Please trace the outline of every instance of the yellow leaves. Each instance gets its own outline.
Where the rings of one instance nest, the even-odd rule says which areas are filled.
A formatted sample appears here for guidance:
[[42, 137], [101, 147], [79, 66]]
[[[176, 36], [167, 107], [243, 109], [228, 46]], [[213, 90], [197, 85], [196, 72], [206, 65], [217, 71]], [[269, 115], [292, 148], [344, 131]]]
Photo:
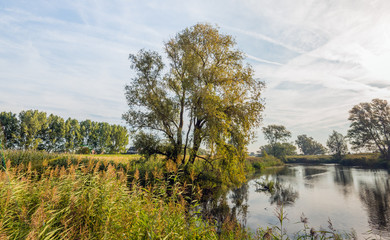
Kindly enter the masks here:
[[[194, 163], [197, 154], [202, 143], [213, 148], [212, 153], [222, 157], [232, 175], [239, 175], [242, 168], [239, 164], [245, 154], [245, 145], [253, 138], [254, 128], [259, 126], [264, 103], [260, 97], [263, 87], [263, 82], [254, 78], [254, 72], [251, 66], [243, 64], [244, 53], [236, 49], [236, 44], [232, 36], [220, 33], [218, 28], [208, 24], [197, 24], [182, 31], [173, 38], [168, 40], [165, 45], [165, 50], [169, 64], [169, 68], [166, 76], [161, 76], [162, 68], [161, 57], [155, 52], [141, 50], [138, 55], [129, 55], [132, 62], [132, 67], [136, 70], [137, 76], [133, 81], [132, 85], [126, 87], [126, 95], [130, 110], [124, 117], [134, 130], [145, 129], [152, 130], [151, 136], [165, 136], [164, 149], [158, 140], [148, 142], [151, 144], [140, 144], [147, 150], [149, 156], [159, 152], [174, 160], [166, 162], [166, 169], [170, 172], [176, 172], [180, 165], [177, 161], [184, 147], [192, 146], [189, 162]], [[153, 173], [154, 178], [159, 178], [160, 174], [156, 169]], [[209, 165], [216, 159], [209, 158]]]

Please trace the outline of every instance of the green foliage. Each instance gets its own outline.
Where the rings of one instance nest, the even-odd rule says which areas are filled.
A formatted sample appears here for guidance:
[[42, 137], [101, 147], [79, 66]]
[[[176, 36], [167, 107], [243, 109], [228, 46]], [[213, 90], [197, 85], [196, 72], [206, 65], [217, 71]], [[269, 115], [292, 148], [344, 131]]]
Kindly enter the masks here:
[[80, 132], [82, 136], [82, 145], [84, 145], [88, 146], [93, 149], [95, 149], [97, 146], [97, 135], [95, 138], [94, 135], [95, 135], [97, 131], [96, 132], [95, 126], [98, 124], [88, 119], [87, 120], [81, 121], [80, 124]]
[[333, 163], [337, 163], [341, 165], [350, 166], [357, 166], [375, 168], [387, 168], [388, 166], [387, 162], [382, 159], [379, 153], [359, 153], [355, 154], [347, 154], [340, 159], [335, 157], [331, 155], [302, 155], [286, 156], [286, 163], [307, 163], [312, 164]]
[[259, 152], [266, 152], [266, 153], [274, 156], [280, 159], [285, 159], [286, 156], [291, 155], [295, 155], [296, 153], [296, 148], [295, 146], [291, 144], [286, 142], [290, 137], [291, 139], [291, 132], [287, 130], [284, 126], [280, 125], [268, 125], [267, 127], [263, 127], [262, 129], [265, 139], [270, 143], [267, 145], [261, 146]]
[[[133, 144], [134, 146], [138, 151], [138, 153], [148, 159], [152, 156], [160, 153], [163, 151], [161, 143], [161, 141], [158, 137], [153, 134], [142, 132], [140, 132], [134, 136]], [[165, 154], [167, 154], [166, 151]]]
[[250, 164], [255, 170], [264, 170], [265, 168], [279, 166], [283, 165], [283, 162], [279, 159], [273, 156], [267, 155], [267, 154], [260, 157], [247, 157], [246, 162]]
[[82, 146], [84, 147], [80, 147], [77, 151], [76, 153], [81, 154], [90, 154], [91, 152], [90, 148], [86, 146]]
[[329, 137], [327, 141], [327, 145], [329, 149], [330, 152], [333, 153], [333, 154], [336, 159], [341, 159], [348, 151], [348, 147], [345, 138], [342, 134], [335, 131], [333, 131], [333, 132]]
[[51, 114], [50, 114], [48, 118], [48, 122], [46, 131], [43, 137], [43, 145], [42, 149], [44, 149], [50, 152], [60, 152], [64, 150], [65, 132], [66, 132], [64, 119], [58, 116]]
[[285, 160], [287, 156], [294, 155], [296, 155], [296, 147], [293, 145], [289, 143], [281, 143], [277, 142], [272, 145], [270, 144], [265, 145], [260, 147], [260, 152], [264, 152], [273, 156], [280, 159]]
[[290, 137], [291, 139], [291, 132], [286, 129], [285, 126], [279, 125], [268, 125], [267, 127], [263, 127], [262, 129], [265, 139], [270, 143], [268, 144], [273, 145], [279, 142], [286, 142]]
[[379, 151], [385, 160], [390, 161], [390, 106], [386, 100], [374, 99], [369, 103], [361, 103], [353, 107], [350, 111], [349, 119], [351, 122], [350, 128], [348, 132], [348, 138], [350, 139], [354, 149], [358, 149], [362, 148]]
[[290, 156], [286, 156], [286, 163], [309, 163], [313, 164], [328, 163], [339, 163], [339, 161], [332, 156], [330, 155], [294, 155]]
[[19, 144], [20, 148], [27, 150], [28, 149], [37, 149], [39, 144], [43, 141], [42, 137], [44, 132], [47, 127], [47, 120], [45, 112], [40, 112], [37, 110], [29, 110], [27, 111], [23, 111], [19, 113], [20, 129], [19, 140]]
[[[132, 83], [126, 87], [126, 98], [130, 110], [122, 116], [130, 126], [132, 131], [144, 130], [149, 131], [162, 138], [164, 148], [158, 147], [154, 148], [155, 153], [159, 153], [174, 161], [185, 159], [187, 164], [193, 165], [195, 161], [202, 158], [217, 171], [227, 172], [230, 179], [243, 177], [236, 175], [242, 173], [246, 152], [246, 146], [253, 137], [253, 131], [260, 123], [263, 106], [260, 95], [264, 83], [254, 78], [253, 69], [249, 66], [244, 66], [243, 62], [245, 55], [240, 51], [236, 49], [234, 39], [230, 36], [219, 33], [218, 29], [206, 24], [198, 24], [181, 32], [165, 43], [165, 51], [169, 68], [164, 71], [168, 74], [163, 75], [164, 66], [161, 56], [155, 52], [142, 50], [136, 55], [130, 54], [131, 68], [136, 72], [136, 77], [132, 79]], [[210, 148], [210, 154], [206, 156], [200, 156], [199, 151], [202, 144]], [[190, 157], [186, 159], [188, 150]]]
[[98, 140], [97, 149], [96, 149], [98, 153], [102, 153], [109, 152], [109, 146], [111, 142], [111, 127], [108, 123], [104, 122], [99, 122], [101, 123], [98, 123], [97, 131], [97, 135], [99, 136]]
[[0, 135], [2, 143], [4, 148], [12, 149], [17, 147], [16, 146], [18, 145], [19, 137], [20, 130], [19, 129], [20, 126], [19, 121], [16, 115], [10, 112], [1, 112], [0, 115]]
[[373, 168], [389, 168], [389, 166], [387, 160], [381, 158], [381, 154], [377, 153], [361, 153], [357, 154], [346, 154], [340, 162], [339, 161], [340, 165], [349, 166], [359, 166]]
[[324, 154], [326, 153], [326, 149], [323, 145], [316, 141], [311, 137], [308, 137], [308, 136], [304, 134], [305, 135], [299, 135], [297, 138], [296, 143], [298, 147], [302, 152], [305, 155], [319, 155]]
[[0, 138], [0, 159], [1, 163], [0, 170], [6, 170], [6, 166], [4, 153], [4, 149], [2, 140]]
[[65, 123], [65, 150], [69, 152], [75, 152], [81, 145], [82, 141], [79, 122], [75, 119], [68, 118]]
[[125, 152], [129, 141], [129, 134], [127, 128], [119, 125], [112, 125], [111, 128], [111, 133], [110, 140], [111, 140], [108, 146], [109, 152], [110, 153], [118, 153]]
[[107, 152], [114, 153], [125, 152], [129, 139], [128, 131], [125, 127], [117, 125], [111, 125], [107, 123], [100, 123], [87, 120], [80, 122], [78, 120], [69, 118], [65, 122], [62, 117], [51, 114], [47, 117], [45, 112], [40, 112], [36, 110], [22, 111], [19, 115], [19, 120], [12, 112], [0, 112], [0, 137], [3, 142], [6, 149], [22, 149], [27, 150], [32, 149], [45, 150], [49, 152], [63, 152], [65, 151], [74, 153], [82, 146], [87, 146], [99, 152]]

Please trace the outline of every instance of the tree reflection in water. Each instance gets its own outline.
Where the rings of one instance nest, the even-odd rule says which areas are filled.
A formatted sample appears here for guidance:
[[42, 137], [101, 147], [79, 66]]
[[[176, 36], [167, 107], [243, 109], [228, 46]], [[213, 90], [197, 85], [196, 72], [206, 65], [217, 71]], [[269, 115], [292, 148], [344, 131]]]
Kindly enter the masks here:
[[305, 178], [307, 179], [314, 180], [316, 179], [323, 174], [327, 172], [327, 169], [320, 167], [305, 167], [304, 169], [304, 173], [303, 173]]
[[[388, 172], [381, 170], [370, 170], [332, 165], [320, 166], [302, 166], [296, 165], [278, 169], [272, 169], [254, 177], [252, 181], [230, 191], [212, 192], [207, 199], [206, 194], [200, 206], [204, 217], [216, 222], [220, 230], [226, 221], [235, 222], [254, 228], [259, 225], [267, 224], [269, 214], [267, 201], [272, 205], [291, 206], [290, 219], [299, 219], [299, 215], [295, 215], [295, 209], [304, 209], [315, 199], [319, 199], [319, 203], [313, 203], [309, 213], [315, 216], [321, 215], [328, 216], [335, 221], [354, 228], [362, 239], [373, 234], [379, 235], [390, 240], [390, 182]], [[264, 189], [259, 193], [253, 193], [252, 184], [257, 181], [265, 183], [273, 181], [277, 187], [271, 191]], [[341, 204], [335, 204], [328, 199], [338, 199]], [[371, 228], [372, 234], [363, 234]], [[324, 219], [317, 219], [319, 226]], [[305, 184], [310, 184], [313, 188], [308, 189]], [[343, 224], [340, 229], [348, 231]], [[249, 209], [249, 202], [254, 205]], [[247, 211], [251, 211], [250, 218]], [[350, 204], [347, 208], [344, 204]], [[313, 199], [312, 193], [316, 194]], [[364, 220], [368, 218], [368, 223]], [[323, 196], [324, 202], [321, 202]]]
[[249, 186], [245, 182], [242, 186], [232, 190], [230, 196], [231, 203], [230, 205], [227, 197], [228, 192], [219, 191], [212, 194], [203, 198], [200, 205], [202, 214], [204, 218], [211, 220], [216, 222], [218, 230], [222, 229], [222, 225], [228, 221], [234, 223], [236, 222], [241, 224], [242, 226], [246, 226], [246, 222], [248, 210], [248, 190]]
[[335, 165], [334, 178], [333, 176], [334, 181], [339, 187], [339, 189], [343, 194], [345, 196], [349, 195], [351, 193], [353, 185], [353, 177], [352, 173], [351, 168]]
[[249, 204], [248, 206], [248, 193], [249, 187], [247, 183], [245, 183], [240, 187], [236, 189], [233, 190], [231, 195], [230, 197], [232, 201], [233, 206], [232, 209], [232, 215], [234, 215], [239, 220], [241, 224], [246, 225], [246, 222]]
[[373, 184], [369, 184], [365, 182], [360, 182], [359, 187], [359, 193], [361, 201], [363, 202], [367, 210], [369, 221], [370, 228], [372, 229], [375, 234], [383, 234], [383, 232], [390, 232], [390, 192], [389, 179], [380, 178], [376, 178]]
[[347, 168], [342, 166], [336, 165], [335, 164], [335, 168], [334, 181], [338, 184], [342, 186], [351, 186], [353, 183], [353, 178], [351, 170], [351, 168]]
[[282, 184], [282, 187], [277, 189], [272, 195], [271, 193], [270, 200], [271, 204], [275, 204], [275, 202], [278, 206], [283, 205], [283, 206], [292, 205], [294, 204], [296, 200], [299, 196], [298, 192], [294, 190], [292, 186], [290, 185], [286, 187], [285, 188]]
[[276, 206], [284, 206], [293, 205], [298, 198], [299, 197], [299, 193], [289, 184], [284, 184], [277, 180], [275, 181], [256, 182], [257, 186], [256, 192], [264, 192], [271, 195], [270, 196], [269, 200], [271, 204], [271, 205], [276, 204], [278, 205]]

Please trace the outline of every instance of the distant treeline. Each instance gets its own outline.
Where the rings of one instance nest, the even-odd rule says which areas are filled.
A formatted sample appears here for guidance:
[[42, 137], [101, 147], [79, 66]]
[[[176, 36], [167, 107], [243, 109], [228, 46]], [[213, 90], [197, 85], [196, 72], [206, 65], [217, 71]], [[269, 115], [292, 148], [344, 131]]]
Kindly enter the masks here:
[[62, 117], [51, 114], [47, 117], [47, 113], [36, 110], [21, 111], [18, 115], [11, 112], [0, 112], [0, 138], [5, 148], [10, 149], [20, 149], [25, 150], [30, 149], [45, 150], [49, 152], [76, 152], [89, 149], [101, 153], [117, 153], [125, 151], [127, 145], [129, 140], [129, 135], [126, 127], [118, 125], [111, 125], [105, 122], [96, 122], [89, 120], [79, 121], [75, 119], [69, 118], [65, 121]]

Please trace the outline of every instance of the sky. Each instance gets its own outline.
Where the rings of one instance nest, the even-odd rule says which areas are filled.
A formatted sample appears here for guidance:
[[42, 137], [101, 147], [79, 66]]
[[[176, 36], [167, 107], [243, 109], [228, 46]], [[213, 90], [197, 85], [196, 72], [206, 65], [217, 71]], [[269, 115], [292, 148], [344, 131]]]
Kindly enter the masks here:
[[[185, 0], [150, 0], [138, 1], [134, 0], [88, 1], [1, 0], [0, 5], [0, 111], [10, 111], [17, 113], [23, 110], [34, 109], [80, 120], [88, 119], [126, 125], [120, 116], [128, 110], [124, 94], [124, 86], [130, 83], [132, 74], [128, 56], [142, 49], [150, 49], [163, 54], [163, 44], [184, 29], [199, 23], [208, 23], [218, 26], [221, 32], [235, 37], [238, 48], [246, 54], [246, 60], [255, 70], [255, 77], [267, 83], [263, 94], [265, 105], [262, 127], [271, 124], [284, 125], [292, 134], [291, 142], [295, 141], [297, 135], [306, 134], [324, 144], [333, 130], [346, 134], [349, 126], [348, 111], [359, 102], [368, 102], [375, 98], [390, 100], [390, 0]], [[255, 151], [266, 143], [259, 127], [256, 140], [249, 146], [249, 151]]]

